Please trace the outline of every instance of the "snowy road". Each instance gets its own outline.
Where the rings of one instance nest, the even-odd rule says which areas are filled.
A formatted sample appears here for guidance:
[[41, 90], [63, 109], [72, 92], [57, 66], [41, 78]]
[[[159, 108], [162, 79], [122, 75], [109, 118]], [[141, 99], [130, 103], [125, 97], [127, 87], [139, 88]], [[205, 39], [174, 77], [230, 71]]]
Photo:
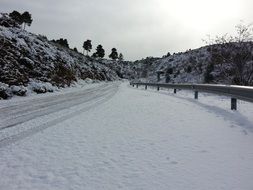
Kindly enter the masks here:
[[[23, 101], [11, 102], [0, 107], [0, 147], [7, 145], [51, 126], [70, 118], [74, 116], [79, 112], [85, 111], [94, 106], [107, 100], [115, 94], [117, 90], [119, 83], [107, 83], [95, 87], [87, 88], [72, 92], [61, 94], [53, 94], [49, 96], [45, 96], [32, 98], [28, 98]], [[44, 119], [48, 122], [37, 122], [36, 118], [49, 115], [53, 113], [57, 113], [48, 119], [46, 118]], [[20, 126], [19, 125], [29, 121], [32, 120], [32, 124]], [[82, 104], [81, 110], [75, 106]], [[34, 126], [34, 122], [41, 125], [36, 125]], [[73, 108], [74, 112], [71, 112], [71, 108]], [[58, 113], [63, 110], [63, 113], [58, 114]]]
[[27, 98], [27, 102], [11, 101], [7, 104], [0, 103], [0, 138], [0, 189], [38, 190], [51, 189], [57, 190], [70, 189], [77, 190], [81, 189], [94, 190], [104, 189], [159, 190], [211, 190], [253, 190], [253, 160], [253, 121], [250, 117], [253, 113], [252, 104], [243, 104], [244, 109], [237, 112], [227, 111], [222, 99], [205, 97], [206, 105], [202, 102], [188, 99], [165, 92], [146, 91], [132, 88], [126, 83], [108, 83], [100, 86], [68, 93], [57, 97], [53, 95], [31, 99]]

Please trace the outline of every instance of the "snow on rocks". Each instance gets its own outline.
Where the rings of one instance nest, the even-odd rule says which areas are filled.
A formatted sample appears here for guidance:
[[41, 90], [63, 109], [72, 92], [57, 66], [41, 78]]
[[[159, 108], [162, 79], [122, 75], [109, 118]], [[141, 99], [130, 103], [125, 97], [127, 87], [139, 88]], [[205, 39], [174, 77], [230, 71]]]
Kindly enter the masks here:
[[53, 85], [51, 83], [47, 82], [43, 82], [43, 83], [39, 81], [31, 81], [30, 83], [29, 81], [28, 88], [29, 89], [39, 94], [42, 93], [51, 92], [55, 92], [53, 91], [57, 88], [53, 87]]
[[8, 86], [9, 85], [0, 82], [0, 99], [3, 98], [1, 99], [6, 99], [11, 96]]
[[13, 94], [19, 96], [24, 96], [26, 94], [27, 90], [24, 86], [18, 86], [12, 85], [14, 86], [10, 86], [12, 87], [10, 88]]

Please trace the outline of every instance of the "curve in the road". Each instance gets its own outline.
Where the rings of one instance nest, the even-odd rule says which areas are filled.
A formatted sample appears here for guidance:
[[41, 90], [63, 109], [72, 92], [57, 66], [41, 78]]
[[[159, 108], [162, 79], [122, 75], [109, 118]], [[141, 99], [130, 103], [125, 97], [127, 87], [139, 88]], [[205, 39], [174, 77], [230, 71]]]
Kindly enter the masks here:
[[[50, 106], [46, 107], [42, 110], [40, 110], [40, 107], [33, 107], [35, 108], [33, 112], [30, 112], [21, 116], [14, 117], [13, 119], [9, 119], [7, 123], [1, 123], [2, 125], [0, 129], [0, 133], [7, 129], [11, 127], [15, 127], [18, 128], [20, 124], [36, 118], [51, 114], [72, 107], [79, 105], [83, 105], [81, 109], [79, 109], [67, 114], [53, 119], [38, 126], [27, 129], [20, 132], [18, 134], [10, 135], [1, 139], [0, 140], [0, 148], [16, 142], [34, 134], [57, 124], [77, 115], [81, 113], [89, 110], [107, 101], [117, 92], [120, 83], [114, 83], [106, 84], [102, 86], [90, 89], [90, 90], [73, 93], [69, 93], [61, 96], [61, 101], [56, 101], [56, 103]], [[55, 97], [49, 98], [47, 96], [46, 100], [49, 101], [55, 99]], [[47, 104], [49, 102], [44, 102]], [[71, 97], [68, 96], [71, 94]]]

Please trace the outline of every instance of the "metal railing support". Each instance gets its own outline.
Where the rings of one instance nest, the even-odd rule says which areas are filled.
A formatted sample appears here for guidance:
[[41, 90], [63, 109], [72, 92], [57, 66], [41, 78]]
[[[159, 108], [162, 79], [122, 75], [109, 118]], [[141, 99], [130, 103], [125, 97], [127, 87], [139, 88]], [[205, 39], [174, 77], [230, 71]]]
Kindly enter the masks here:
[[237, 110], [237, 99], [235, 98], [231, 98], [231, 110]]
[[195, 91], [194, 96], [195, 99], [198, 99], [198, 91]]

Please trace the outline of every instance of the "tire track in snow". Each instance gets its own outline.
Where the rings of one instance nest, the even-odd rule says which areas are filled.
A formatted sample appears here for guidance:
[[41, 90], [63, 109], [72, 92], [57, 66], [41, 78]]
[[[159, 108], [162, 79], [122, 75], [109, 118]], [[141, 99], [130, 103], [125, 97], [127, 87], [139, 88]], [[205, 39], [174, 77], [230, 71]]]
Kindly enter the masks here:
[[[107, 101], [113, 97], [116, 93], [118, 89], [119, 84], [114, 83], [107, 88], [103, 88], [103, 92], [102, 90], [95, 91], [95, 92], [91, 98], [87, 99], [81, 103], [82, 107], [72, 112], [62, 116], [56, 118], [42, 124], [38, 126], [30, 128], [26, 130], [22, 130], [22, 131], [16, 134], [0, 139], [0, 148], [7, 146], [23, 139], [37, 133], [55, 125], [71, 118], [81, 113], [88, 111], [93, 108]], [[81, 101], [82, 100], [78, 101], [80, 103]], [[14, 126], [18, 126], [18, 124]], [[75, 106], [74, 104], [72, 107]], [[89, 95], [91, 94], [86, 94]]]
[[[0, 130], [14, 126], [25, 122], [38, 117], [56, 112], [60, 110], [69, 108], [82, 103], [84, 102], [91, 101], [93, 98], [94, 94], [98, 93], [111, 88], [111, 85], [107, 84], [102, 87], [94, 88], [79, 92], [74, 93], [70, 93], [64, 94], [61, 96], [46, 97], [45, 100], [39, 101], [38, 103], [34, 101], [32, 103], [28, 102], [24, 104], [19, 105], [11, 106], [11, 108], [7, 107], [7, 108], [0, 109], [1, 117], [0, 126]], [[24, 107], [29, 107], [26, 109], [22, 108]]]
[[[1, 112], [0, 118], [3, 118], [10, 117], [10, 114], [15, 114], [31, 111], [35, 109], [37, 105], [38, 106], [42, 106], [46, 105], [47, 106], [51, 104], [49, 103], [59, 102], [64, 99], [67, 98], [72, 97], [73, 100], [73, 96], [81, 95], [85, 95], [87, 93], [91, 92], [98, 91], [98, 87], [93, 87], [88, 89], [77, 91], [79, 92], [71, 92], [63, 94], [56, 95], [43, 97], [34, 99], [27, 101], [21, 102], [17, 102], [17, 104], [8, 106], [6, 107], [0, 108], [0, 114]], [[100, 86], [99, 87], [100, 88], [105, 88], [109, 85], [108, 84], [104, 84]]]

